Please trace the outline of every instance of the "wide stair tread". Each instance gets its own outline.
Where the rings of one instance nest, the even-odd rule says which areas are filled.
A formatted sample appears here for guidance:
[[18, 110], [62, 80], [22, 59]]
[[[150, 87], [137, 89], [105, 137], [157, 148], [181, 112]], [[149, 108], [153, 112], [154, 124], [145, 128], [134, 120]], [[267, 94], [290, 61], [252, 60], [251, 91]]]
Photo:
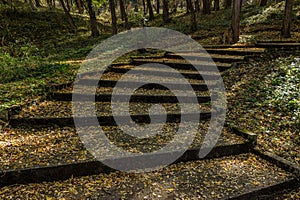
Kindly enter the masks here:
[[250, 48], [214, 48], [206, 49], [207, 52], [211, 54], [231, 55], [236, 55], [247, 56], [252, 55], [250, 56], [262, 54], [265, 52], [265, 48], [258, 48], [252, 47]]
[[[145, 174], [144, 173], [132, 175], [127, 173], [115, 172], [108, 174], [102, 174], [93, 176], [73, 177], [71, 182], [70, 180], [55, 182], [45, 182], [37, 184], [25, 185], [13, 185], [14, 189], [20, 187], [20, 191], [30, 192], [35, 185], [40, 189], [47, 189], [47, 193], [57, 193], [71, 187], [81, 191], [82, 189], [77, 187], [88, 186], [90, 195], [102, 199], [118, 199], [121, 197], [137, 199], [147, 196], [151, 199], [156, 199], [158, 195], [167, 198], [178, 198], [199, 199], [206, 198], [210, 199], [247, 198], [251, 197], [254, 198], [267, 193], [272, 193], [283, 188], [294, 187], [295, 181], [295, 177], [291, 174], [275, 166], [255, 155], [248, 153], [226, 157], [197, 161], [192, 161], [184, 163], [177, 163], [159, 170]], [[100, 164], [96, 169], [97, 163], [90, 163], [90, 165], [79, 164], [80, 167], [86, 167], [79, 169], [85, 176], [83, 169], [89, 169], [89, 172], [99, 168]], [[70, 174], [76, 170], [66, 166], [69, 170], [64, 173]], [[101, 183], [113, 183], [112, 185], [108, 184], [98, 184]], [[43, 175], [46, 179], [47, 172]], [[29, 176], [28, 179], [35, 178]], [[2, 183], [6, 179], [1, 179]], [[57, 172], [61, 171], [57, 168]]]
[[286, 49], [291, 48], [300, 48], [300, 43], [298, 42], [281, 42], [277, 41], [279, 42], [259, 42], [255, 45], [258, 47], [269, 48], [288, 48]]
[[[100, 79], [100, 74], [105, 76], [112, 75], [116, 77], [119, 77], [124, 74], [130, 71], [131, 75], [137, 75], [148, 76], [148, 75], [164, 77], [165, 78], [174, 77], [178, 76], [178, 72], [179, 73], [184, 77], [188, 79], [203, 80], [203, 76], [207, 80], [213, 80], [218, 79], [220, 74], [223, 74], [218, 71], [215, 72], [211, 71], [200, 71], [200, 72], [195, 69], [177, 69], [176, 73], [171, 71], [167, 68], [163, 68], [155, 66], [144, 66], [140, 68], [134, 68], [137, 67], [133, 65], [129, 65], [125, 64], [127, 65], [113, 66], [106, 70], [102, 70], [85, 73], [80, 74], [80, 78], [83, 79], [89, 78], [93, 79], [96, 78]], [[221, 65], [225, 67], [227, 66], [230, 67], [230, 65]]]
[[[195, 66], [196, 67], [201, 69], [201, 73], [203, 70], [203, 72], [216, 71], [215, 67], [216, 67], [221, 71], [223, 71], [229, 69], [232, 65], [232, 60], [230, 60], [226, 62], [221, 62], [217, 61], [213, 62], [211, 60], [207, 61], [197, 61], [190, 63], [185, 62], [187, 61], [179, 60], [178, 58], [172, 59], [174, 58], [168, 58], [154, 59], [149, 58], [145, 59], [134, 59], [131, 64], [138, 65], [153, 63], [157, 63], [160, 64], [167, 65], [175, 69], [195, 70]], [[239, 59], [238, 61], [243, 61]]]
[[[122, 125], [130, 125], [132, 120], [136, 123], [158, 123], [164, 118], [168, 123], [181, 122], [185, 122], [187, 120], [193, 122], [199, 122], [199, 120], [207, 120], [211, 118], [212, 112], [206, 110], [210, 109], [201, 107], [204, 111], [200, 113], [198, 112], [180, 112], [180, 110], [172, 105], [168, 104], [163, 104], [168, 111], [167, 114], [161, 110], [157, 110], [156, 113], [149, 116], [149, 112], [132, 112], [128, 119], [128, 114], [121, 111], [119, 111], [118, 115], [113, 115], [108, 106], [99, 106], [103, 109], [108, 109], [106, 110], [96, 110], [96, 117], [92, 111], [93, 108], [91, 104], [88, 110], [86, 105], [79, 105], [76, 110], [78, 114], [76, 117], [78, 123], [82, 126], [88, 126], [95, 125], [94, 118], [97, 118], [100, 125], [103, 126], [117, 126], [115, 119], [122, 122]], [[75, 125], [73, 115], [70, 115], [70, 110], [62, 110], [63, 111], [56, 112], [54, 111], [46, 112], [42, 115], [38, 116], [22, 117], [16, 116], [11, 117], [10, 121], [10, 125], [14, 127], [25, 125], [46, 126], [50, 124], [55, 124], [62, 127], [67, 126], [73, 127]], [[154, 118], [158, 122], [151, 122]], [[63, 115], [66, 111], [69, 115]], [[141, 105], [135, 106], [139, 108], [142, 106]], [[146, 107], [150, 108], [149, 103]], [[117, 106], [121, 106], [120, 104], [116, 104]], [[197, 108], [197, 104], [193, 107]], [[85, 108], [87, 111], [84, 111]], [[185, 121], [182, 119], [186, 119]]]

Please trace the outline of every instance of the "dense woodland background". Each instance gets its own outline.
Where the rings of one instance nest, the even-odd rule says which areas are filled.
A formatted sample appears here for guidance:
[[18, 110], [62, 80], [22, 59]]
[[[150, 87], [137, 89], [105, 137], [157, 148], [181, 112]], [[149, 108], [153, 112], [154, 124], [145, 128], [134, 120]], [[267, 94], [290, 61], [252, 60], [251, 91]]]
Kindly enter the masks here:
[[[51, 66], [60, 61], [69, 61], [83, 59], [94, 46], [104, 39], [109, 37], [113, 34], [135, 27], [152, 26], [170, 28], [192, 36], [203, 45], [208, 44], [254, 44], [260, 40], [282, 40], [299, 41], [300, 35], [300, 0], [274, 1], [265, 0], [257, 1], [252, 0], [234, 1], [229, 0], [223, 1], [208, 1], [204, 0], [188, 1], [181, 0], [163, 1], [138, 0], [128, 1], [123, 0], [117, 1], [90, 1], [74, 0], [46, 1], [36, 0], [16, 1], [0, 0], [1, 9], [0, 16], [1, 62], [0, 83], [9, 83], [13, 81], [31, 79], [38, 76], [45, 76], [41, 81], [42, 86], [48, 82], [61, 82], [60, 78], [65, 78], [69, 80], [73, 80], [69, 73], [73, 74], [79, 66], [60, 63], [59, 69], [64, 71], [65, 76], [61, 75], [55, 78], [51, 76], [50, 80], [46, 80], [52, 69]], [[6, 94], [1, 96], [1, 110], [5, 109], [20, 101], [24, 96], [20, 94], [8, 99]]]

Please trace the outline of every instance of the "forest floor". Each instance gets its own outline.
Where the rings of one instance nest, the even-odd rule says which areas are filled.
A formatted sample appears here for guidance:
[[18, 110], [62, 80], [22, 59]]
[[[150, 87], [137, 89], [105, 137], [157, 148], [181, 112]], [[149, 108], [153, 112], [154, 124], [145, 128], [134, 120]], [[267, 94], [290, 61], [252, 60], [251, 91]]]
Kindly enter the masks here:
[[[98, 18], [103, 25], [101, 36], [97, 38], [91, 38], [86, 17], [74, 15], [75, 22], [78, 27], [78, 34], [70, 33], [64, 14], [60, 11], [53, 12], [43, 8], [35, 12], [20, 6], [15, 9], [1, 5], [0, 18], [0, 38], [2, 38], [2, 47], [0, 47], [0, 118], [4, 118], [6, 109], [17, 110], [21, 107], [28, 107], [34, 103], [43, 101], [47, 93], [48, 85], [68, 83], [74, 80], [81, 63], [92, 48], [110, 36], [110, 28], [107, 24], [107, 13]], [[274, 52], [274, 55], [264, 54], [238, 67], [230, 69], [223, 77], [227, 93], [227, 122], [258, 134], [258, 148], [270, 151], [300, 166], [300, 103], [299, 99], [300, 69], [300, 55], [290, 55], [286, 54], [278, 55]], [[283, 3], [276, 3], [265, 7], [249, 6], [242, 9], [243, 15], [240, 44], [250, 44], [260, 40], [286, 40], [280, 37], [280, 32], [282, 13], [284, 7]], [[188, 22], [190, 17], [179, 12], [172, 15], [173, 19], [165, 27], [173, 29], [197, 37], [197, 41], [202, 45], [215, 44], [222, 44], [222, 35], [229, 25], [231, 10], [225, 10], [214, 12], [210, 15], [199, 17], [197, 32], [190, 32]], [[300, 41], [300, 3], [295, 3], [295, 15], [293, 19], [292, 36], [288, 41]], [[0, 142], [6, 142], [5, 133], [12, 131], [0, 120]], [[131, 13], [130, 19], [133, 26], [138, 26], [143, 17], [140, 13]], [[278, 199], [300, 199], [300, 191], [297, 189]], [[149, 22], [148, 26], [162, 26], [162, 21], [158, 15], [153, 22]], [[123, 30], [122, 24], [118, 30]]]

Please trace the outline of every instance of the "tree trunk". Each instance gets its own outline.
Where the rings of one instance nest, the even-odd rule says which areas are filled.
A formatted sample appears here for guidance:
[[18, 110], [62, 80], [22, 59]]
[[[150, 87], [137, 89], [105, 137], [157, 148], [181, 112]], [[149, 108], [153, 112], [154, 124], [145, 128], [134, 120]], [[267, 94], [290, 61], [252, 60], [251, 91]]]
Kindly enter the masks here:
[[227, 9], [231, 7], [232, 1], [233, 0], [225, 0], [225, 9]]
[[143, 11], [145, 17], [146, 14], [146, 5], [145, 0], [142, 0], [143, 6]]
[[190, 12], [190, 6], [191, 8], [190, 2], [192, 1], [186, 0], [186, 14], [189, 14]]
[[267, 0], [261, 0], [260, 3], [261, 8], [262, 7], [267, 5]]
[[134, 12], [138, 12], [138, 1], [136, 0], [132, 0], [132, 3], [134, 7]]
[[260, 7], [266, 6], [267, 4], [267, 0], [260, 0], [259, 5], [260, 3]]
[[153, 10], [151, 3], [151, 0], [147, 0], [147, 4], [149, 13], [149, 20], [153, 20], [154, 19], [154, 15]]
[[82, 14], [83, 14], [84, 10], [83, 5], [82, 6], [83, 2], [80, 0], [75, 0], [76, 5], [79, 13]]
[[97, 23], [95, 13], [92, 6], [92, 0], [87, 0], [88, 9], [90, 20], [91, 33], [92, 37], [98, 37], [100, 34], [98, 29], [97, 28]]
[[214, 11], [219, 11], [220, 9], [220, 1], [218, 0], [214, 0]]
[[130, 29], [128, 21], [128, 19], [125, 7], [124, 0], [119, 0], [120, 7], [121, 17], [125, 24], [125, 28], [128, 30]]
[[191, 31], [195, 31], [197, 30], [197, 26], [196, 17], [195, 11], [192, 0], [187, 0], [188, 6], [189, 4], [190, 15], [191, 19], [190, 17], [190, 27]]
[[40, 1], [39, 0], [35, 0], [35, 3], [36, 7], [41, 7]]
[[69, 12], [71, 11], [71, 9], [70, 0], [66, 0], [66, 6]]
[[285, 14], [284, 18], [283, 23], [281, 34], [282, 37], [285, 38], [290, 38], [291, 36], [291, 26], [292, 18], [293, 8], [294, 0], [286, 0], [285, 10]]
[[195, 10], [196, 12], [200, 12], [200, 0], [195, 0]]
[[119, 6], [120, 10], [121, 20], [124, 21], [125, 19], [125, 10], [124, 1], [123, 0], [119, 0]]
[[160, 12], [160, 0], [156, 0], [156, 9], [158, 15]]
[[117, 19], [115, 9], [115, 4], [114, 0], [109, 0], [109, 5], [111, 14], [112, 24], [112, 34], [117, 34]]
[[239, 41], [240, 27], [240, 17], [241, 5], [241, 0], [233, 0], [232, 17], [232, 25], [231, 23], [232, 31], [232, 38], [234, 43], [237, 43]]
[[168, 4], [168, 0], [163, 0], [163, 22], [166, 23], [169, 21], [169, 13]]
[[72, 17], [67, 9], [65, 5], [64, 0], [60, 0], [61, 5], [66, 15], [68, 22], [75, 33], [77, 32], [77, 29], [74, 22]]
[[210, 14], [210, 0], [203, 0], [203, 14]]

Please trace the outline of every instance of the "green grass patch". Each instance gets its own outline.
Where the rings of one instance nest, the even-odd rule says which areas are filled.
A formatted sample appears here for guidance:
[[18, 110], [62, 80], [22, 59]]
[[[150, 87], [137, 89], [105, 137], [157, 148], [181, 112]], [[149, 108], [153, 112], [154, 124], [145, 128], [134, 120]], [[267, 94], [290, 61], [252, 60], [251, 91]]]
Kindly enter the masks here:
[[43, 96], [46, 94], [47, 88], [49, 84], [55, 84], [64, 83], [68, 82], [73, 81], [78, 68], [78, 66], [74, 66], [72, 65], [45, 61], [41, 57], [37, 56], [30, 56], [25, 53], [20, 57], [14, 57], [0, 49], [0, 111], [7, 109], [14, 105], [19, 104], [25, 104], [35, 99], [39, 96]]

